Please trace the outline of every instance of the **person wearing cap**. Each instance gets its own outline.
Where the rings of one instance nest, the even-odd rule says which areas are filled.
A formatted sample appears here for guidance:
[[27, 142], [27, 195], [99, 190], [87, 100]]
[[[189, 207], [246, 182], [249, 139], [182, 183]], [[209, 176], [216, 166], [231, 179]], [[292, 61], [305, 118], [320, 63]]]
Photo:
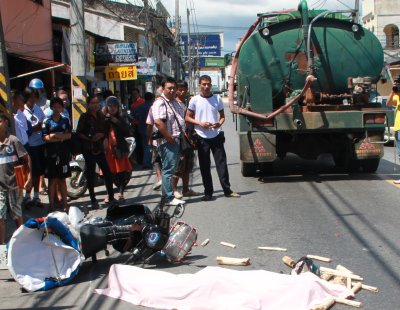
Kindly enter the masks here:
[[106, 159], [118, 189], [119, 195], [118, 200], [122, 202], [125, 201], [124, 194], [125, 189], [130, 179], [132, 170], [132, 166], [128, 157], [129, 150], [129, 146], [125, 138], [125, 137], [129, 136], [129, 125], [125, 120], [121, 114], [121, 104], [117, 97], [113, 96], [109, 96], [105, 101], [104, 114], [105, 112], [105, 121], [106, 137], [107, 141], [106, 146]]
[[37, 105], [43, 110], [44, 110], [49, 107], [50, 102], [51, 101], [47, 99], [47, 95], [44, 86], [44, 84], [41, 79], [35, 78], [31, 80], [29, 84], [29, 87], [36, 89], [39, 93], [39, 101], [38, 99]]

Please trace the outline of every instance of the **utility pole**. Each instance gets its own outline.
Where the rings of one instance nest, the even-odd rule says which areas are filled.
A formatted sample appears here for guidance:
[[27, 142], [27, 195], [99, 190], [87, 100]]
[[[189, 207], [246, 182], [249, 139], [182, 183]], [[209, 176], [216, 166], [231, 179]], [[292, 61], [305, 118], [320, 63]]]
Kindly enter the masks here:
[[175, 30], [176, 40], [175, 38], [176, 44], [176, 54], [175, 77], [178, 81], [180, 78], [180, 25], [179, 6], [179, 0], [175, 0]]
[[192, 94], [193, 89], [192, 84], [192, 73], [191, 54], [191, 48], [190, 29], [190, 22], [189, 18], [190, 14], [190, 10], [188, 8], [187, 11], [187, 25], [188, 29], [187, 34], [187, 50], [188, 64], [188, 68], [189, 90], [189, 94]]
[[0, 11], [0, 111], [5, 112], [9, 115], [11, 128], [11, 133], [15, 134], [14, 120], [12, 112], [12, 107], [10, 106], [11, 98], [10, 94], [9, 75], [8, 69], [6, 49], [4, 36], [1, 15]]
[[149, 21], [149, 13], [148, 0], [143, 0], [144, 5], [145, 17], [145, 31], [146, 47], [145, 53], [146, 57], [149, 57], [150, 51], [149, 32], [149, 26], [150, 28]]
[[356, 11], [355, 15], [356, 13], [355, 18], [355, 22], [358, 23], [359, 23], [359, 0], [355, 0], [355, 11]]
[[73, 129], [76, 129], [80, 115], [86, 111], [86, 98], [88, 93], [86, 83], [86, 68], [85, 45], [84, 9], [83, 0], [71, 0], [70, 5], [70, 46], [71, 68], [72, 111]]

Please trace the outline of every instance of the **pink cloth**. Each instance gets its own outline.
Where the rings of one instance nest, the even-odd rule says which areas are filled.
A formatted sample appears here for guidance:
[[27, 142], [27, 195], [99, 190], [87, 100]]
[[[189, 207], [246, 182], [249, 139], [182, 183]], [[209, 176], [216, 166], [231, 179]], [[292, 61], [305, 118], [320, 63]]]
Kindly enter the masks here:
[[238, 310], [253, 309], [284, 310], [310, 309], [313, 305], [323, 302], [327, 297], [343, 297], [354, 296], [352, 292], [343, 286], [329, 283], [308, 272], [300, 275], [286, 275], [262, 270], [246, 271], [240, 271], [217, 267], [207, 267], [194, 274], [174, 274], [162, 271], [143, 269], [138, 267], [123, 265], [112, 265], [110, 269], [107, 289], [96, 289], [96, 293], [123, 300], [136, 305], [164, 309], [195, 310]]

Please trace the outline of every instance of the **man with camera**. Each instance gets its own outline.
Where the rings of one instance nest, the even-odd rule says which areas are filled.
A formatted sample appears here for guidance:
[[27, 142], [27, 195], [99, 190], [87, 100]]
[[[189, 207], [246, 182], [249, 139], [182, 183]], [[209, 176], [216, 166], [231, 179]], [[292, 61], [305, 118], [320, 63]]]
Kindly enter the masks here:
[[[400, 158], [400, 139], [399, 135], [400, 125], [400, 116], [399, 111], [400, 105], [400, 77], [398, 77], [394, 83], [393, 86], [392, 90], [388, 98], [387, 102], [387, 106], [395, 106], [395, 117], [393, 130], [394, 130], [396, 149], [397, 147], [397, 153]], [[400, 179], [393, 182], [396, 184], [400, 184]]]
[[167, 78], [161, 82], [162, 92], [161, 96], [156, 99], [152, 107], [152, 114], [155, 126], [158, 131], [159, 137], [152, 137], [157, 139], [158, 145], [158, 150], [161, 158], [162, 166], [162, 194], [167, 205], [175, 206], [186, 202], [176, 198], [175, 199], [172, 184], [172, 180], [179, 157], [179, 142], [180, 130], [178, 124], [185, 130], [185, 124], [184, 117], [185, 111], [179, 103], [175, 100], [176, 90], [176, 81], [172, 78]]

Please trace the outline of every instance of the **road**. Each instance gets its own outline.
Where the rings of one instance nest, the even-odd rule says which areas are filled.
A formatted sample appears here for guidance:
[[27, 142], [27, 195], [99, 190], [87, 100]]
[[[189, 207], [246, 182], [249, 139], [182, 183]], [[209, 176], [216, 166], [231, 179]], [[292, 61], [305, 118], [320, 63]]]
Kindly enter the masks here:
[[[293, 156], [276, 163], [274, 176], [243, 178], [240, 173], [240, 168], [237, 138], [230, 114], [226, 108], [227, 120], [224, 128], [227, 141], [226, 145], [232, 189], [242, 194], [240, 199], [225, 198], [218, 183], [214, 168], [215, 201], [203, 203], [198, 197], [188, 201], [183, 220], [197, 227], [199, 243], [209, 237], [210, 243], [205, 247], [195, 247], [185, 263], [172, 265], [156, 259], [145, 267], [175, 273], [193, 273], [207, 266], [216, 266], [216, 256], [247, 257], [251, 258], [251, 265], [246, 267], [227, 267], [240, 270], [262, 269], [277, 272], [289, 273], [289, 269], [281, 261], [283, 254], [298, 259], [308, 253], [331, 257], [333, 263], [319, 263], [324, 266], [335, 268], [337, 264], [343, 265], [365, 278], [364, 283], [379, 287], [379, 294], [362, 291], [356, 295], [358, 300], [364, 303], [364, 309], [373, 310], [395, 309], [400, 302], [400, 269], [399, 265], [400, 249], [398, 241], [400, 217], [399, 210], [399, 187], [390, 182], [395, 178], [399, 178], [399, 168], [395, 172], [393, 147], [385, 147], [385, 155], [376, 174], [343, 174], [336, 170], [330, 156], [323, 156], [316, 161], [305, 161]], [[115, 263], [124, 263], [130, 256], [113, 252], [109, 258], [102, 257], [95, 265], [90, 259], [84, 262], [78, 275], [70, 285], [47, 292], [21, 293], [18, 286], [11, 278], [8, 271], [0, 271], [0, 309], [38, 309], [42, 308], [63, 309], [143, 309], [118, 300], [93, 294], [94, 289], [107, 287], [107, 276], [110, 266]], [[159, 200], [159, 192], [150, 190], [155, 178], [150, 171], [136, 171], [128, 187], [127, 194], [131, 202], [142, 202], [153, 208]], [[193, 174], [192, 189], [202, 191], [201, 179], [197, 167]], [[287, 253], [256, 250], [258, 246], [274, 246], [288, 248]], [[220, 241], [235, 243], [238, 247], [234, 249], [221, 246]], [[75, 203], [81, 205], [88, 202], [88, 196]], [[332, 309], [348, 309], [347, 306], [335, 305]], [[104, 215], [105, 210], [100, 210], [91, 215]], [[105, 195], [104, 188], [99, 188], [99, 195]]]

